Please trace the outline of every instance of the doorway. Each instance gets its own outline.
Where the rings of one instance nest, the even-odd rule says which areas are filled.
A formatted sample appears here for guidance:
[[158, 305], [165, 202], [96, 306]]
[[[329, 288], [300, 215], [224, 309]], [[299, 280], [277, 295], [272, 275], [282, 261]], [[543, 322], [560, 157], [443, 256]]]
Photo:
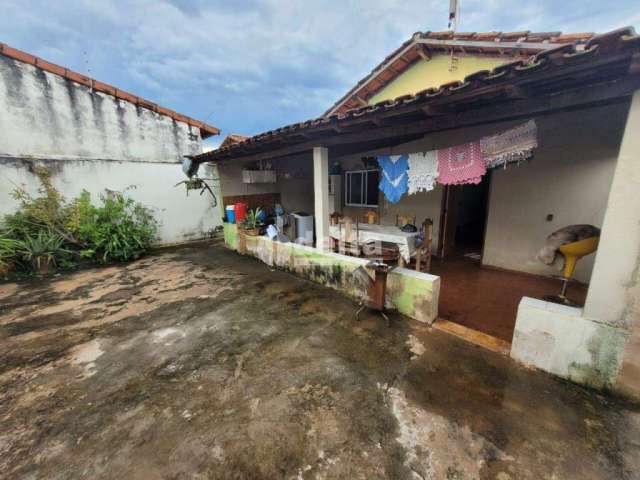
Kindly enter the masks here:
[[442, 205], [440, 238], [438, 251], [441, 258], [463, 257], [475, 262], [481, 261], [487, 221], [489, 197], [490, 174], [486, 174], [479, 184], [457, 185], [450, 185], [445, 188]]

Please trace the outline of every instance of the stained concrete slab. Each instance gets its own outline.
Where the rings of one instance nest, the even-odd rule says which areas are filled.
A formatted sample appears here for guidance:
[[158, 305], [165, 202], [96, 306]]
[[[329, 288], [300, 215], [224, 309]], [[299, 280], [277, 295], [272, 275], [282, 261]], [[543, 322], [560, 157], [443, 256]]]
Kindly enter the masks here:
[[83, 271], [51, 279], [0, 285], [0, 471], [3, 478], [204, 479], [344, 478], [457, 479], [640, 479], [640, 408], [517, 366], [509, 359], [395, 314], [389, 329], [376, 314], [364, 314], [355, 320], [356, 305], [336, 292], [302, 280], [215, 245], [205, 244], [167, 250], [130, 264]]

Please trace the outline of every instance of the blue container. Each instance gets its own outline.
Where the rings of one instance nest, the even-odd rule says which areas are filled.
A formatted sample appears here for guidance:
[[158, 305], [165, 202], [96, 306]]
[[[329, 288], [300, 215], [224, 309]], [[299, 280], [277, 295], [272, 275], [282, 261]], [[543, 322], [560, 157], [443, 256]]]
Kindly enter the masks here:
[[228, 223], [232, 224], [236, 224], [235, 217], [235, 206], [233, 205], [227, 205], [225, 211], [226, 209], [226, 214], [228, 222]]

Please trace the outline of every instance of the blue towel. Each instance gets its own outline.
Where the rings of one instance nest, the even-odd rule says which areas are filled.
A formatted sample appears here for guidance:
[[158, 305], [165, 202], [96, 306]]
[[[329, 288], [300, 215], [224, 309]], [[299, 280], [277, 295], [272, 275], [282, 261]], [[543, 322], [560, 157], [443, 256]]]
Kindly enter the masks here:
[[408, 155], [396, 155], [392, 156], [384, 155], [377, 157], [378, 163], [382, 171], [381, 179], [379, 184], [379, 188], [385, 195], [388, 200], [392, 203], [397, 203], [400, 199], [408, 190]]

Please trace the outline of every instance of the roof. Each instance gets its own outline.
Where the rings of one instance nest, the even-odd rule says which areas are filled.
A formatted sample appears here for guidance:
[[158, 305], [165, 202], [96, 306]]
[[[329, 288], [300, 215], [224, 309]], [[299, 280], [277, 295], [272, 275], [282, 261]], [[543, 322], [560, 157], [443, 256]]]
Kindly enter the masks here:
[[430, 132], [533, 115], [609, 102], [627, 97], [640, 88], [640, 38], [632, 27], [627, 27], [592, 37], [585, 43], [578, 41], [538, 52], [533, 56], [469, 75], [465, 79], [375, 104], [286, 126], [256, 135], [246, 140], [195, 157], [196, 161], [219, 161], [239, 159], [265, 159], [308, 151], [315, 146], [328, 146], [335, 149], [336, 154], [344, 154], [349, 143], [354, 151], [363, 151], [365, 145], [373, 149], [423, 137]]
[[510, 57], [514, 59], [530, 56], [544, 50], [551, 49], [564, 44], [579, 42], [584, 43], [594, 36], [594, 33], [585, 33], [563, 34], [559, 32], [532, 32], [528, 31], [512, 32], [479, 32], [455, 33], [451, 31], [442, 32], [417, 32], [387, 57], [333, 105], [324, 115], [327, 116], [361, 106], [375, 94], [409, 68], [421, 58], [430, 58], [433, 53], [444, 52], [449, 53], [453, 51], [465, 54], [475, 54]]
[[225, 137], [225, 138], [220, 145], [220, 147], [225, 147], [244, 141], [249, 139], [251, 137], [239, 134], [230, 134]]
[[199, 128], [201, 133], [201, 138], [207, 138], [213, 135], [218, 135], [221, 131], [215, 127], [181, 114], [140, 97], [110, 85], [91, 78], [33, 55], [14, 48], [0, 42], [0, 54], [15, 60], [33, 65], [43, 70], [60, 76], [78, 84], [83, 85], [97, 91], [131, 103], [133, 104], [195, 127]]

